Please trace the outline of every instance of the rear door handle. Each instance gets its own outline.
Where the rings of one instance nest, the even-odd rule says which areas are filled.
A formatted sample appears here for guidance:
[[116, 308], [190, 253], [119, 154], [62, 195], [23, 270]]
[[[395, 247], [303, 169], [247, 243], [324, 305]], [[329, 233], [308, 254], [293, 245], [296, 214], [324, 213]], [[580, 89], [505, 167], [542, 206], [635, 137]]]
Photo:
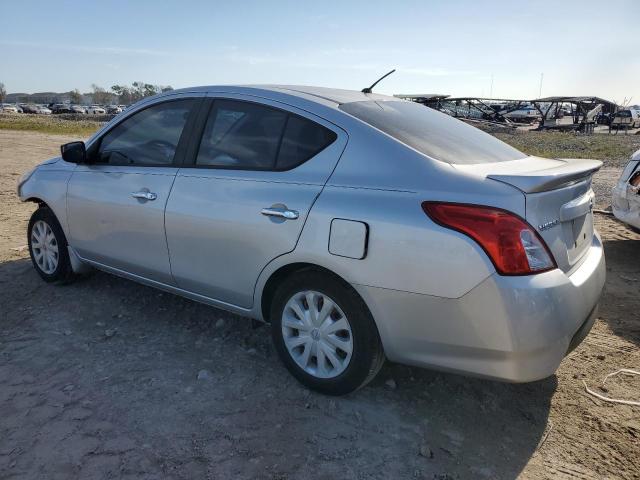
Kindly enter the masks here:
[[262, 214], [266, 216], [271, 216], [291, 220], [296, 220], [299, 216], [299, 212], [294, 210], [290, 210], [285, 208], [269, 207], [270, 208], [263, 208], [261, 211]]
[[151, 201], [155, 200], [157, 197], [156, 193], [151, 192], [147, 191], [139, 191], [137, 192], [133, 192], [132, 191], [131, 196], [138, 199], [142, 199], [146, 200]]

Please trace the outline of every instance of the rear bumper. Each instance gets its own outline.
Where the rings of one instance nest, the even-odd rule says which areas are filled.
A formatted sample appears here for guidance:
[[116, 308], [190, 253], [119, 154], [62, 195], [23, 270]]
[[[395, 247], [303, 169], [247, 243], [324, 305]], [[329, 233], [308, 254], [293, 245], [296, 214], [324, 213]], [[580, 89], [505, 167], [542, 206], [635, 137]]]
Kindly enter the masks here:
[[533, 276], [511, 277], [492, 275], [462, 297], [451, 299], [359, 285], [354, 285], [371, 310], [378, 327], [387, 358], [397, 362], [513, 382], [524, 382], [537, 380], [553, 374], [566, 354], [584, 339], [594, 322], [597, 314], [597, 306], [605, 280], [605, 264], [602, 243], [596, 234], [581, 265], [569, 275], [558, 269]]

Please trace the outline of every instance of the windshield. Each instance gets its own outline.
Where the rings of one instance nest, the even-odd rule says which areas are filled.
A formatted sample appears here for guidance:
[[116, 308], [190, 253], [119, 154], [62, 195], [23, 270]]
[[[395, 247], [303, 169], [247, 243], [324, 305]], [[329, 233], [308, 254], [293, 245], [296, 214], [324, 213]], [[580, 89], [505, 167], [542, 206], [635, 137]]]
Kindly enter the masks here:
[[490, 135], [480, 130], [450, 116], [416, 103], [401, 101], [365, 101], [342, 104], [339, 108], [391, 136], [403, 143], [434, 159], [453, 164], [472, 164], [498, 162], [526, 158], [525, 154]]

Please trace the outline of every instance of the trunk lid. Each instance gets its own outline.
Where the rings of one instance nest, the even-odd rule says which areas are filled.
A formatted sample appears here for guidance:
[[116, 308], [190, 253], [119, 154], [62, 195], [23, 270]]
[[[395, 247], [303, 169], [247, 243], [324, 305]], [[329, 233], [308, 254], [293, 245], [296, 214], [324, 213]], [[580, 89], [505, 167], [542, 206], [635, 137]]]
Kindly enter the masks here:
[[509, 185], [521, 191], [525, 197], [526, 211], [525, 218], [546, 242], [559, 268], [569, 273], [579, 262], [591, 244], [594, 233], [593, 216], [594, 193], [591, 188], [592, 176], [602, 165], [601, 161], [584, 159], [548, 159], [536, 157], [528, 157], [523, 159], [511, 161], [468, 165], [454, 165], [454, 167], [470, 174]]

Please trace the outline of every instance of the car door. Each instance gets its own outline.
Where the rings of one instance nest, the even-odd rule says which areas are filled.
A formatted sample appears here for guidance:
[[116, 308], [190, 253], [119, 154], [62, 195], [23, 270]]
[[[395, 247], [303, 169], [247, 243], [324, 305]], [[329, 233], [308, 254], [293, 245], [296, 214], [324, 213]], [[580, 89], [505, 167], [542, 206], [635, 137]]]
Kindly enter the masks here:
[[166, 209], [165, 222], [173, 275], [179, 287], [215, 300], [244, 308], [252, 307], [254, 287], [260, 272], [273, 259], [294, 249], [308, 213], [335, 166], [347, 142], [346, 133], [334, 125], [307, 113], [269, 101], [248, 101], [238, 94], [229, 98], [208, 99], [198, 127], [202, 133], [195, 135], [189, 163], [179, 170]]
[[168, 284], [174, 284], [171, 275], [164, 226], [164, 210], [179, 164], [183, 161], [189, 129], [202, 98], [178, 95], [140, 108], [117, 124], [88, 146], [88, 163], [77, 167], [68, 184], [67, 201], [70, 235], [69, 243], [82, 258], [149, 279]]

